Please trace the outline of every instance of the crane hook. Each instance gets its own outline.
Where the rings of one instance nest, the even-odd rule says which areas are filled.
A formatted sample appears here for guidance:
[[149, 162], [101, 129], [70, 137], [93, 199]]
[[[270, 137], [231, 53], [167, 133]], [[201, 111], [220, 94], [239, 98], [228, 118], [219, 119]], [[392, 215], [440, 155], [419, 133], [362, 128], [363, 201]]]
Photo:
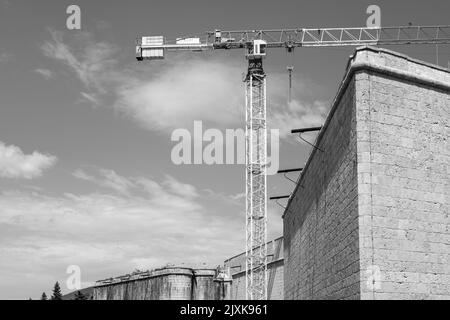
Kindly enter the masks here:
[[293, 79], [294, 63], [293, 64], [294, 49], [295, 48], [291, 47], [287, 49], [287, 55], [288, 53], [290, 57], [289, 61], [290, 63], [287, 67], [288, 75], [289, 79], [288, 90], [288, 104], [290, 104], [292, 100], [292, 83]]

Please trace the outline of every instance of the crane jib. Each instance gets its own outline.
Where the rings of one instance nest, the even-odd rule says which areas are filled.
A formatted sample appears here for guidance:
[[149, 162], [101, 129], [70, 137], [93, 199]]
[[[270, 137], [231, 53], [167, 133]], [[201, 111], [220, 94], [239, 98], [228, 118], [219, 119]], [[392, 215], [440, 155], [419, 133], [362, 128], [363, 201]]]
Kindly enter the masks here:
[[144, 37], [137, 43], [137, 56], [143, 58], [161, 58], [165, 51], [199, 51], [225, 49], [243, 49], [251, 47], [254, 41], [260, 40], [265, 41], [267, 48], [285, 48], [290, 49], [298, 47], [322, 47], [345, 46], [372, 45], [427, 44], [450, 44], [450, 26], [444, 25], [442, 26], [412, 26], [369, 28], [329, 28], [262, 30], [224, 31], [207, 32], [205, 37], [185, 37], [169, 40], [161, 36], [157, 37]]

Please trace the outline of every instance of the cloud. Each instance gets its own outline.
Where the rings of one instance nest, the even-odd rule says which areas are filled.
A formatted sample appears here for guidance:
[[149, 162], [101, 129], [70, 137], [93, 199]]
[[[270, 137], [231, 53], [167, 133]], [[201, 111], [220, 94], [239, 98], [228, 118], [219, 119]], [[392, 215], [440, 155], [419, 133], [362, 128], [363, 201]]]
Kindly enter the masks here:
[[99, 100], [94, 94], [90, 94], [85, 92], [80, 92], [81, 95], [84, 99], [92, 104], [92, 106], [96, 106], [100, 105], [101, 102]]
[[164, 185], [168, 187], [171, 192], [187, 198], [195, 198], [199, 196], [197, 190], [193, 185], [182, 183], [173, 177], [169, 175], [166, 175], [166, 181], [165, 179]]
[[33, 71], [41, 75], [46, 79], [48, 80], [52, 78], [53, 78], [54, 75], [53, 72], [47, 69], [38, 68]]
[[92, 38], [91, 34], [86, 32], [79, 34], [77, 38], [77, 44], [81, 44], [82, 50], [76, 51], [67, 44], [63, 42], [63, 33], [58, 31], [50, 30], [52, 41], [47, 41], [40, 47], [46, 56], [60, 61], [76, 73], [78, 77], [87, 88], [101, 93], [105, 93], [104, 84], [114, 80], [116, 77], [120, 81], [121, 77], [119, 73], [113, 75], [109, 72], [115, 72], [115, 67], [117, 60], [112, 57], [118, 50], [117, 46], [104, 42], [95, 42]]
[[12, 5], [11, 1], [7, 0], [2, 0], [1, 3], [2, 6], [6, 9], [10, 8]]
[[0, 143], [0, 177], [7, 178], [20, 178], [31, 179], [42, 176], [44, 170], [47, 170], [57, 162], [56, 156], [43, 154], [35, 151], [31, 154], [27, 155], [18, 147], [13, 145], [8, 146], [1, 142]]
[[134, 183], [128, 179], [119, 175], [115, 171], [104, 169], [100, 169], [97, 177], [87, 173], [81, 169], [77, 169], [73, 174], [73, 176], [79, 179], [92, 182], [99, 186], [117, 191], [119, 193], [124, 194], [128, 194], [131, 187], [134, 187]]
[[[63, 33], [51, 31], [52, 40], [45, 43], [42, 47], [44, 54], [63, 63], [74, 72], [87, 89], [80, 92], [82, 96], [95, 106], [102, 105], [112, 108], [133, 119], [143, 127], [156, 132], [170, 132], [177, 128], [191, 128], [194, 120], [202, 120], [212, 127], [221, 129], [243, 127], [245, 110], [244, 87], [242, 83], [242, 74], [245, 68], [240, 60], [232, 59], [224, 53], [212, 55], [207, 53], [201, 56], [182, 54], [171, 56], [170, 60], [153, 63], [121, 62], [118, 46], [105, 42], [95, 42], [93, 34], [85, 33], [77, 39], [73, 45], [74, 49], [63, 41]], [[322, 123], [325, 117], [327, 103], [322, 101], [301, 99], [307, 93], [319, 90], [301, 79], [297, 79], [293, 94], [293, 101], [289, 106], [286, 102], [287, 88], [286, 75], [281, 73], [271, 73], [268, 82], [268, 117], [270, 128], [281, 128], [281, 137], [288, 137], [288, 129], [292, 127], [317, 125]]]
[[270, 116], [268, 122], [270, 127], [280, 129], [280, 136], [283, 137], [291, 136], [290, 133], [292, 129], [314, 126], [322, 126], [328, 110], [328, 104], [318, 101], [316, 101], [311, 104], [301, 102], [296, 99], [285, 105], [285, 108], [277, 108], [275, 112], [270, 112]]
[[244, 193], [239, 193], [234, 195], [233, 195], [230, 197], [234, 200], [239, 200], [244, 199], [246, 198], [246, 194]]
[[10, 54], [6, 52], [2, 52], [1, 54], [0, 52], [0, 63], [11, 61], [13, 58], [14, 57]]
[[[213, 265], [221, 263], [225, 257], [236, 254], [243, 247], [244, 235], [244, 215], [243, 206], [217, 200], [211, 205], [203, 201], [206, 194], [190, 185], [179, 181], [175, 177], [165, 176], [160, 182], [146, 177], [125, 177], [109, 170], [99, 169], [90, 174], [79, 169], [75, 175], [79, 178], [96, 184], [102, 183], [106, 189], [97, 192], [80, 194], [68, 193], [58, 196], [50, 196], [38, 191], [0, 191], [0, 206], [2, 210], [0, 217], [0, 257], [8, 257], [0, 260], [0, 281], [3, 289], [0, 293], [3, 297], [37, 296], [58, 279], [61, 283], [65, 292], [66, 267], [70, 265], [81, 266], [83, 283], [131, 272], [136, 268], [143, 269], [158, 267], [170, 262], [176, 264], [206, 262]], [[120, 186], [126, 185], [127, 195], [112, 185], [111, 181]], [[19, 283], [26, 281], [27, 293]], [[108, 189], [119, 192], [108, 193]]]
[[195, 186], [181, 182], [169, 175], [165, 175], [164, 181], [160, 184], [150, 179], [141, 177], [131, 177], [127, 178], [118, 174], [114, 170], [106, 169], [99, 169], [91, 174], [81, 169], [77, 169], [71, 174], [75, 177], [79, 179], [91, 182], [103, 188], [113, 190], [123, 195], [130, 195], [131, 192], [139, 190], [158, 197], [167, 199], [169, 193], [178, 196], [188, 199], [199, 197], [198, 191]]
[[243, 87], [241, 80], [242, 69], [233, 63], [216, 60], [200, 60], [196, 58], [180, 61], [176, 60], [171, 64], [162, 66], [158, 73], [154, 74], [151, 69], [144, 69], [140, 80], [131, 85], [124, 85], [120, 87], [118, 100], [116, 107], [131, 116], [149, 129], [156, 130], [183, 128], [189, 123], [190, 127], [195, 120], [207, 121], [213, 125], [232, 126], [242, 123], [243, 106], [244, 102], [243, 94], [236, 94], [237, 92], [242, 93]]

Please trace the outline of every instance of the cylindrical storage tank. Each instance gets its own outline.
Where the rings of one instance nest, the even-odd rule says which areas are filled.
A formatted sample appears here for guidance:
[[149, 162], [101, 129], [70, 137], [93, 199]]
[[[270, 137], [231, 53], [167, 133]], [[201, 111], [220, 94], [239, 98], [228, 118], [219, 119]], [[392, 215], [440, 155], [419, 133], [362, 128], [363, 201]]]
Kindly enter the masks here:
[[231, 300], [231, 287], [232, 281], [233, 280], [229, 279], [218, 278], [214, 280], [215, 288], [214, 300]]
[[147, 278], [148, 279], [138, 279], [130, 282], [130, 284], [128, 292], [128, 296], [130, 300], [146, 300], [149, 283], [152, 280]]
[[192, 290], [192, 280], [193, 274], [191, 269], [185, 268], [164, 268], [166, 269], [155, 270], [152, 276], [150, 291], [150, 300], [191, 300]]
[[194, 275], [195, 275], [193, 279], [194, 285], [192, 300], [214, 300], [214, 281], [216, 270], [210, 269], [198, 269], [194, 270]]
[[150, 271], [143, 274], [134, 274], [129, 276], [119, 277], [110, 283], [102, 283], [95, 287], [93, 296], [95, 300], [214, 300], [216, 291], [214, 281], [216, 273], [216, 269], [194, 269], [183, 267], [167, 267]]
[[126, 286], [127, 284], [122, 282], [122, 283], [113, 284], [109, 286], [108, 287], [107, 296], [107, 300], [125, 300], [125, 294]]
[[95, 287], [93, 293], [93, 299], [96, 300], [107, 300], [107, 286], [98, 286], [100, 287]]

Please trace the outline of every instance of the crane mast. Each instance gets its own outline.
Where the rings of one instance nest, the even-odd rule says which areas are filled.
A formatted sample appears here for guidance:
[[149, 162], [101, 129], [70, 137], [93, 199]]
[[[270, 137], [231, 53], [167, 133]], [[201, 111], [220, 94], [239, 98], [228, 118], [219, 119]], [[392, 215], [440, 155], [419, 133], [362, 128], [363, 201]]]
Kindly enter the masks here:
[[[166, 39], [162, 36], [144, 37], [138, 40], [136, 48], [136, 57], [138, 61], [164, 59], [166, 51], [200, 51], [224, 49], [245, 49], [248, 62], [248, 70], [245, 78], [246, 116], [246, 291], [246, 300], [263, 300], [267, 299], [267, 190], [267, 129], [266, 106], [266, 75], [263, 69], [263, 62], [268, 48], [286, 48], [289, 52], [298, 47], [326, 47], [372, 45], [431, 44], [450, 44], [450, 26], [402, 26], [400, 27], [362, 28], [328, 28], [224, 31], [217, 30], [205, 33], [203, 37], [198, 36], [182, 37], [171, 40]], [[292, 70], [288, 69], [291, 77]]]
[[[266, 99], [266, 76], [263, 69], [262, 53], [255, 54], [251, 48], [247, 58], [249, 63], [247, 75], [245, 79], [246, 95], [246, 240], [246, 300], [262, 300], [267, 298], [267, 250], [266, 246], [267, 240], [267, 177], [266, 173], [267, 149]], [[259, 52], [263, 48], [264, 42], [254, 46]]]

